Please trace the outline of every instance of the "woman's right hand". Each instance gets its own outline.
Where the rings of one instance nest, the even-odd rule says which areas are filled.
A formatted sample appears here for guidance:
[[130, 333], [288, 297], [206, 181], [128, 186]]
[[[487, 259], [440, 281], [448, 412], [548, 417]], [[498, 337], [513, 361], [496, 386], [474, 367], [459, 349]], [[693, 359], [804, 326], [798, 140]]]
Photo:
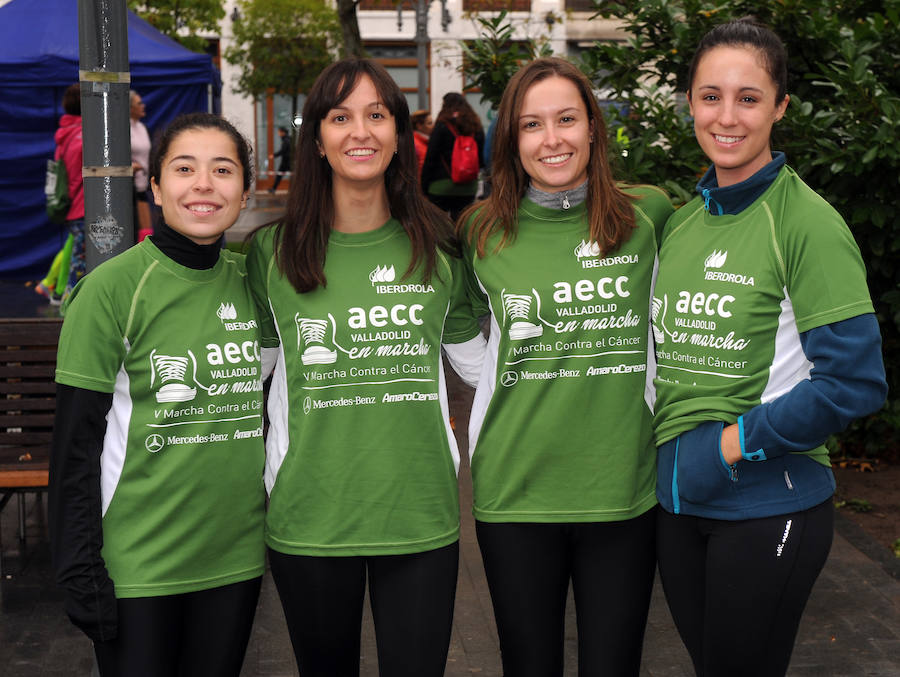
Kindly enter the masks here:
[[106, 572], [105, 564], [102, 559], [82, 575], [70, 578], [65, 585], [65, 593], [64, 608], [72, 623], [81, 630], [93, 641], [110, 641], [117, 636], [118, 625], [117, 604], [113, 583]]

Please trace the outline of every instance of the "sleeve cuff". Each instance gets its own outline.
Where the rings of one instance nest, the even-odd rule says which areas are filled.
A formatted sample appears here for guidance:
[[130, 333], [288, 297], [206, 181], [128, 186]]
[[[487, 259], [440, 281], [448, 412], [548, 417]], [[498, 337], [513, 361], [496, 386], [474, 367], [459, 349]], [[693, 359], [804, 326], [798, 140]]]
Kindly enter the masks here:
[[443, 349], [454, 370], [466, 384], [473, 388], [477, 386], [484, 361], [486, 346], [486, 341], [482, 333], [478, 332], [474, 337], [464, 343], [443, 344]]
[[744, 423], [743, 416], [739, 416], [737, 421], [739, 432], [739, 438], [741, 453], [743, 460], [754, 462], [768, 460], [764, 450], [761, 448], [751, 452], [748, 452], [746, 448], [745, 441]]

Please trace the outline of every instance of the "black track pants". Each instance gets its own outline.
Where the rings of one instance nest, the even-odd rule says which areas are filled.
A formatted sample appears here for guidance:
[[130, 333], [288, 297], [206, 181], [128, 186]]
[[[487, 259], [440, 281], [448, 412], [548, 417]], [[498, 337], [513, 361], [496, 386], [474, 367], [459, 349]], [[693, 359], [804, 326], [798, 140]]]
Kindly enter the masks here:
[[830, 500], [808, 510], [774, 517], [731, 522], [671, 514], [659, 509], [658, 550], [660, 574], [673, 618], [693, 661], [698, 677], [781, 677], [786, 673], [802, 613], [815, 581], [826, 561], [833, 537], [833, 506]]
[[550, 524], [532, 523], [496, 523], [476, 522], [477, 535], [484, 562], [498, 629], [505, 677], [557, 677], [563, 674], [564, 625], [566, 600], [570, 579], [573, 585], [578, 631], [578, 674], [582, 677], [626, 677], [639, 674], [643, 640], [655, 568], [654, 509], [637, 518], [620, 522]]
[[441, 677], [444, 673], [449, 645], [457, 578], [459, 542], [438, 549], [415, 554], [360, 557], [326, 557], [290, 555], [269, 550], [272, 573], [280, 596], [300, 674], [304, 677], [357, 677], [360, 671], [360, 645], [361, 623], [367, 572], [381, 677]]
[[259, 595], [261, 581], [260, 577], [247, 581], [196, 592], [174, 595], [117, 600], [118, 614], [118, 635], [113, 641], [95, 642], [94, 646], [101, 677], [238, 677], [241, 670]]

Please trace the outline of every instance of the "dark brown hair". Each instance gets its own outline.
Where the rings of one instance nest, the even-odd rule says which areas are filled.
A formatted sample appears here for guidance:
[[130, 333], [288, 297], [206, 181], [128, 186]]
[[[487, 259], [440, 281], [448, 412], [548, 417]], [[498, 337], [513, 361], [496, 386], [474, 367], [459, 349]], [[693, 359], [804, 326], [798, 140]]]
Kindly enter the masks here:
[[592, 143], [587, 167], [588, 185], [586, 200], [587, 216], [591, 240], [596, 241], [606, 255], [628, 240], [636, 223], [631, 198], [617, 187], [607, 160], [607, 134], [602, 115], [588, 79], [570, 62], [555, 57], [539, 58], [526, 65], [515, 74], [505, 89], [499, 108], [495, 127], [491, 167], [492, 191], [488, 198], [469, 207], [460, 217], [459, 228], [464, 229], [471, 218], [471, 226], [466, 234], [469, 242], [475, 242], [478, 255], [483, 258], [488, 238], [502, 230], [503, 235], [496, 249], [500, 249], [515, 238], [517, 232], [518, 208], [530, 181], [520, 159], [518, 142], [519, 120], [525, 96], [533, 85], [547, 78], [556, 76], [566, 78], [575, 85], [582, 99], [591, 123]]
[[430, 116], [430, 112], [424, 109], [420, 109], [410, 114], [412, 129], [417, 130], [419, 126], [425, 123]]
[[752, 17], [747, 16], [718, 25], [704, 35], [697, 48], [689, 67], [687, 89], [689, 97], [699, 62], [707, 52], [718, 46], [745, 47], [757, 50], [763, 60], [765, 68], [776, 87], [775, 104], [780, 104], [785, 98], [787, 87], [787, 52], [785, 46], [776, 34]]
[[440, 122], [449, 123], [454, 126], [458, 133], [467, 136], [473, 136], [482, 129], [481, 121], [471, 106], [462, 94], [455, 92], [449, 92], [442, 98], [442, 107], [434, 123]]
[[324, 269], [326, 251], [335, 213], [332, 185], [332, 170], [326, 158], [319, 157], [320, 124], [329, 112], [347, 98], [363, 76], [369, 77], [384, 105], [394, 118], [397, 137], [397, 150], [385, 172], [384, 179], [390, 213], [401, 223], [411, 243], [412, 257], [404, 278], [424, 263], [423, 280], [427, 281], [434, 272], [438, 245], [451, 251], [452, 227], [446, 216], [424, 198], [419, 185], [412, 130], [407, 102], [398, 86], [382, 66], [368, 59], [348, 58], [330, 65], [318, 77], [305, 101], [294, 166], [302, 169], [302, 175], [295, 175], [290, 186], [285, 218], [275, 227], [275, 260], [279, 269], [299, 294], [327, 285]]
[[160, 181], [162, 163], [172, 143], [182, 132], [198, 129], [214, 129], [222, 132], [231, 138], [235, 145], [239, 162], [243, 172], [243, 189], [246, 193], [250, 188], [253, 176], [253, 168], [250, 144], [232, 124], [222, 117], [209, 113], [191, 113], [181, 115], [175, 118], [161, 133], [157, 134], [150, 153], [148, 175], [158, 185]]
[[81, 106], [80, 83], [76, 83], [69, 86], [64, 92], [62, 100], [62, 106], [65, 113], [70, 115], [81, 116]]

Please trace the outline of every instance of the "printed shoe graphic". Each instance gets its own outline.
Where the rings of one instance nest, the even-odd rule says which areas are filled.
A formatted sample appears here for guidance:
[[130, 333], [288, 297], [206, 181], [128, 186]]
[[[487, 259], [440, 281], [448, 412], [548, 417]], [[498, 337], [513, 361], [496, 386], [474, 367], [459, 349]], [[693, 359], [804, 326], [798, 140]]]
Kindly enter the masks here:
[[184, 382], [190, 358], [180, 356], [160, 355], [155, 349], [150, 354], [151, 368], [151, 388], [158, 382], [162, 384], [155, 394], [157, 402], [162, 403], [191, 401], [196, 396], [197, 390]]
[[305, 346], [301, 355], [301, 360], [304, 365], [329, 364], [336, 362], [337, 358], [337, 352], [328, 348], [325, 344], [326, 338], [326, 330], [330, 328], [331, 324], [328, 320], [303, 318], [298, 313], [295, 317], [298, 334], [298, 347]]
[[511, 340], [520, 340], [542, 336], [543, 327], [531, 321], [530, 313], [533, 296], [508, 293], [504, 289], [501, 293], [501, 300], [505, 314], [510, 322], [508, 333]]
[[[655, 343], [662, 344], [665, 342], [665, 334], [662, 328], [666, 312], [663, 305], [664, 301], [654, 296], [652, 299], [651, 325]], [[667, 296], [664, 297], [667, 307]]]

